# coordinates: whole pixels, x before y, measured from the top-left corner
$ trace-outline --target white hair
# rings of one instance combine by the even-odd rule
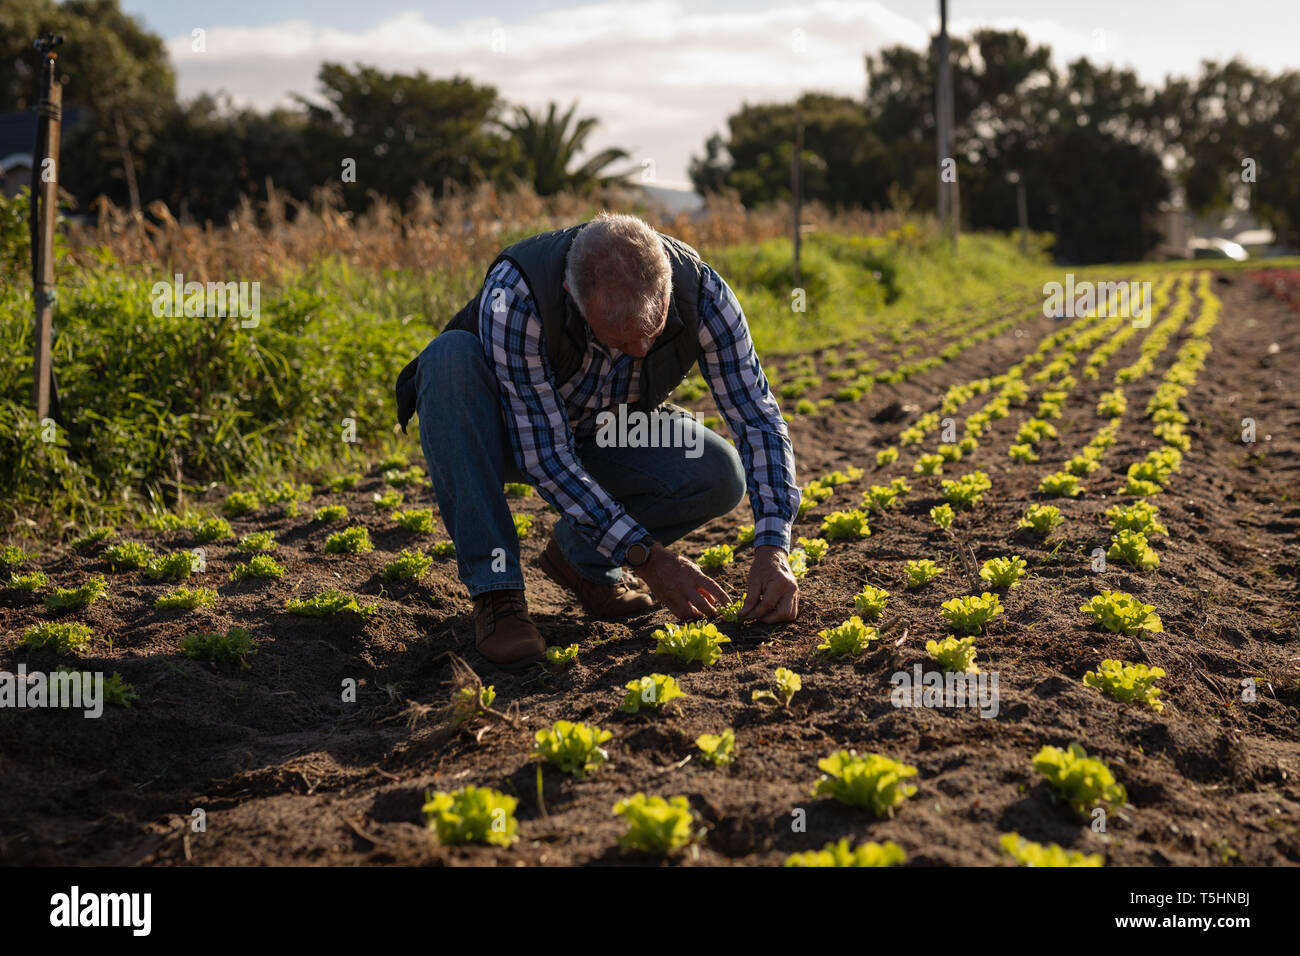
[[[671,293],[671,266],[658,233],[643,220],[635,216],[603,212],[579,231],[569,250],[565,271],[565,277],[569,291],[580,311],[586,314],[588,305],[598,303],[602,315],[621,327],[644,333],[657,332]]]

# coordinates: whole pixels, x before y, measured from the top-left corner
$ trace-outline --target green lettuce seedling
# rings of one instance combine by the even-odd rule
[[[1151,570],[1159,566],[1160,560],[1155,551],[1150,548],[1145,535],[1139,531],[1118,531],[1112,538],[1112,543],[1106,554],[1109,559],[1123,562],[1138,570]]]
[[[389,517],[403,530],[418,533],[428,533],[433,531],[434,525],[433,511],[430,507],[423,509],[412,509],[405,511],[394,511]]]
[[[1064,521],[1059,508],[1055,506],[1035,504],[1029,507],[1018,523],[1018,527],[1032,529],[1037,533],[1045,536]]]
[[[438,792],[428,797],[421,811],[426,815],[429,829],[436,833],[438,841],[445,845],[480,844],[508,847],[519,839],[517,832],[518,824],[514,815],[518,800],[490,788],[468,785],[452,792]]]
[[[823,519],[820,531],[821,536],[831,539],[843,539],[854,540],[864,538],[871,534],[866,513],[856,509],[851,511],[840,511],[832,512]]]
[[[1125,531],[1139,532],[1149,537],[1155,534],[1168,535],[1168,528],[1158,521],[1159,508],[1146,500],[1138,500],[1127,506],[1114,505],[1104,513],[1111,523],[1112,530],[1116,532]]]
[[[146,567],[144,573],[146,577],[152,580],[162,580],[175,582],[186,579],[198,569],[200,560],[199,555],[186,551],[181,551],[154,558]]]
[[[1078,476],[1064,472],[1057,472],[1045,476],[1040,480],[1039,491],[1057,497],[1077,497],[1082,491],[1079,485],[1079,480]]]
[[[945,672],[960,673],[979,673],[979,669],[974,662],[976,651],[974,644],[974,637],[957,638],[949,636],[938,642],[931,640],[927,641],[926,649],[933,659],[938,662]]]
[[[1127,409],[1127,402],[1122,389],[1117,388],[1112,391],[1103,393],[1096,407],[1096,412],[1099,417],[1114,418],[1124,415]]]
[[[980,578],[988,582],[995,587],[1013,588],[1018,586],[1020,578],[1025,574],[1027,565],[1025,561],[1017,554],[1010,557],[995,558],[985,561],[979,573]]]
[[[50,649],[63,653],[82,650],[89,644],[93,629],[86,625],[74,622],[59,623],[46,621],[27,629],[23,634],[22,645],[37,649]]]
[[[182,638],[180,645],[181,652],[187,657],[194,659],[204,659],[222,663],[236,663],[245,669],[251,669],[245,658],[258,652],[254,646],[251,633],[244,628],[234,627],[224,634],[216,633],[202,633],[190,634]]]
[[[1097,471],[1100,467],[1096,453],[1086,449],[1083,453],[1073,456],[1067,460],[1065,470],[1071,474],[1080,477],[1084,477]]]
[[[1080,610],[1091,615],[1097,623],[1108,631],[1134,637],[1141,629],[1156,633],[1163,631],[1162,622],[1153,605],[1147,605],[1127,593],[1103,589],[1100,595],[1095,595],[1085,604],[1080,606]]]
[[[899,450],[895,447],[887,447],[877,452],[876,459],[877,467],[882,467],[894,463],[899,458]]]
[[[1045,438],[1050,438],[1054,439],[1058,437],[1058,433],[1054,426],[1048,422],[1037,418],[1031,418],[1022,424],[1016,435],[1016,443],[1033,445]]]
[[[396,559],[387,563],[383,570],[383,575],[386,580],[400,580],[417,581],[432,567],[433,559],[418,549],[403,549]]]
[[[917,774],[916,768],[874,753],[859,757],[854,750],[842,750],[818,761],[818,767],[824,772],[812,791],[812,796],[828,795],[844,803],[865,808],[877,817],[892,816],[894,808],[916,792],[916,787],[903,781]]]
[[[613,813],[623,817],[628,824],[628,829],[619,839],[619,844],[626,848],[659,855],[666,855],[697,840],[701,834],[695,830],[696,817],[686,797],[679,795],[665,799],[658,796],[647,797],[639,792],[614,804]]]
[[[356,525],[332,534],[327,538],[324,548],[325,553],[345,553],[352,554],[372,551],[373,547],[367,529],[363,526]]]
[[[579,652],[579,645],[575,643],[565,647],[553,646],[547,648],[545,654],[547,663],[555,665],[571,663],[576,660]]]
[[[935,476],[943,473],[942,468],[944,461],[943,456],[936,454],[924,454],[919,456],[917,460],[914,464],[913,471],[917,474]]]
[[[931,508],[929,514],[935,525],[941,529],[946,530],[950,529],[955,517],[954,512],[950,504],[945,503]]]
[[[722,544],[704,549],[697,562],[702,569],[713,571],[719,570],[726,565],[733,563],[734,559],[734,548],[729,544]]]
[[[550,729],[537,730],[535,737],[537,746],[531,755],[547,760],[563,772],[579,778],[589,775],[608,759],[608,752],[601,746],[612,739],[612,733],[596,726],[558,719]]]
[[[1032,445],[1018,443],[1009,445],[1008,456],[1020,463],[1030,463],[1038,461],[1040,457],[1034,451]]]
[[[237,564],[230,574],[230,581],[241,581],[251,579],[279,579],[283,577],[284,569],[270,554],[256,554],[247,562]]]
[[[906,862],[906,855],[902,848],[892,841],[887,841],[883,844],[869,841],[852,848],[847,837],[836,843],[828,843],[819,851],[808,851],[790,855],[783,865],[787,867],[886,867]]]
[[[985,592],[978,596],[969,595],[943,602],[940,614],[958,634],[974,634],[983,633],[985,626],[994,618],[1004,613],[998,595],[989,592]]]
[[[348,518],[348,510],[346,506],[341,504],[333,504],[319,507],[315,511],[313,517],[315,521],[324,523],[340,521]]]
[[[80,551],[95,544],[101,543],[116,534],[115,528],[108,526],[90,529],[84,534],[74,539],[68,544],[73,551]]]
[[[898,490],[889,485],[872,485],[868,490],[862,493],[863,504],[870,511],[882,511],[893,506],[898,498]]]
[[[437,558],[452,557],[456,554],[454,542],[450,541],[434,543],[431,548],[431,554]]]
[[[450,720],[453,726],[459,726],[487,711],[495,701],[496,693],[493,685],[469,684],[461,684],[452,693],[450,699]]]
[[[807,572],[807,557],[802,548],[793,548],[788,555],[788,565],[794,578],[801,578],[805,576]]]
[[[906,562],[905,568],[908,579],[908,585],[912,588],[918,588],[927,584],[947,570],[939,566],[932,559],[923,559],[921,560],[910,560]]]
[[[1097,688],[1116,701],[1125,702],[1137,701],[1148,705],[1157,712],[1163,711],[1164,704],[1157,698],[1164,692],[1153,685],[1155,681],[1165,676],[1163,669],[1142,664],[1132,664],[1113,659],[1104,659],[1097,670],[1084,673],[1083,682],[1086,686]]]
[[[533,494],[533,487],[526,483],[512,483],[504,484],[504,492],[508,497],[517,498],[527,498]]]
[[[1041,844],[1025,840],[1017,833],[1007,833],[998,838],[1001,848],[1021,866],[1030,867],[1102,867],[1104,858],[1099,854],[1086,855],[1078,851],[1068,851],[1054,843],[1045,846]]]
[[[1122,806],[1127,800],[1125,788],[1116,782],[1108,766],[1102,761],[1088,757],[1086,751],[1075,742],[1067,750],[1045,745],[1033,759],[1033,767],[1045,776],[1071,808],[1082,817],[1087,817],[1092,808],[1100,805],[1110,809]]]
[[[158,609],[178,609],[191,610],[201,607],[213,607],[217,600],[217,593],[214,589],[202,587],[194,589],[179,586],[171,592],[156,599],[154,607]]]
[[[132,685],[126,682],[119,673],[115,672],[109,677],[103,680],[103,699],[105,703],[130,709],[131,703],[138,700],[139,696]],[[57,669],[57,674],[80,675],[81,681],[94,681],[94,672],[77,670],[60,665]]]
[[[1130,475],[1125,484],[1117,490],[1117,494],[1141,497],[1154,495],[1163,491],[1162,486],[1156,482],[1137,479]]]
[[[629,713],[637,713],[644,708],[660,709],[671,700],[687,696],[680,688],[677,681],[672,676],[656,673],[628,682],[625,686],[627,693],[619,709]]]
[[[808,561],[813,564],[819,564],[827,554],[829,547],[828,542],[821,538],[814,538],[798,537],[797,543],[803,550]]]
[[[377,605],[360,605],[355,597],[341,592],[335,589],[329,589],[309,599],[290,598],[285,606],[290,613],[301,616],[327,616],[342,613],[351,613],[371,616],[377,612]]]
[[[747,597],[747,591],[740,598],[728,604],[720,606],[718,610],[719,619],[727,623],[746,623],[740,621],[739,614]]]
[[[721,644],[730,643],[730,638],[720,633],[715,624],[694,622],[679,626],[669,623],[664,628],[653,632],[653,638],[658,642],[655,653],[669,655],[685,663],[698,662],[706,666],[714,665],[722,655]]]
[[[877,620],[885,609],[889,596],[889,591],[870,585],[865,585],[863,589],[854,596],[855,609],[864,620]]]
[[[700,758],[716,767],[727,766],[734,762],[735,738],[733,728],[727,728],[719,735],[705,733],[697,737],[695,742],[700,751]]]
[[[755,536],[754,525],[739,526],[737,533],[737,541],[738,545],[753,544]]]
[[[212,517],[204,520],[194,529],[194,540],[199,543],[208,543],[232,539],[234,535],[229,522],[223,518]]]
[[[830,657],[841,657],[861,653],[874,640],[879,637],[875,628],[864,625],[860,617],[854,615],[843,623],[835,627],[819,631],[817,636],[822,639],[822,643],[816,649]]]
[[[258,497],[254,492],[236,491],[229,494],[223,503],[222,510],[228,515],[237,517],[250,513],[260,507],[260,502]]]
[[[15,590],[32,592],[48,584],[48,578],[43,572],[38,571],[27,574],[11,573],[9,580],[5,583],[5,587]]]
[[[783,667],[776,669],[774,675],[776,692],[765,690],[756,690],[752,692],[751,699],[752,703],[773,702],[786,709],[795,693],[802,689],[801,676],[788,669]]]
[[[135,542],[126,541],[112,545],[103,551],[102,556],[113,571],[136,570],[145,568],[154,557],[154,552],[149,547]]]
[[[278,546],[273,533],[268,531],[257,531],[245,535],[240,539],[236,550],[245,554],[267,553],[276,550]]]
[[[83,581],[77,588],[67,588],[57,587],[44,597],[45,606],[50,613],[63,613],[86,608],[106,594],[108,589],[107,582],[101,574]]]
[[[404,499],[404,495],[393,488],[382,493],[373,493],[372,498],[376,511],[392,511],[400,507]]]
[[[512,518],[517,537],[521,540],[530,536],[533,522],[533,517],[529,515],[517,514],[512,514]]]
[[[983,471],[976,471],[955,480],[945,480],[941,481],[942,495],[949,504],[961,508],[971,507],[981,502],[983,493],[991,487],[991,482]]]
[[[425,472],[423,468],[417,465],[405,469],[395,468],[384,470],[381,475],[385,483],[394,488],[401,488],[422,483],[425,477]]]
[[[348,473],[336,475],[329,478],[328,483],[330,490],[337,493],[344,491],[351,490],[364,477],[358,472],[352,472]]]

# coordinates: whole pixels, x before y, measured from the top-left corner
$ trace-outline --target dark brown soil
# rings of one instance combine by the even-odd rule
[[[1158,445],[1140,413],[1183,336],[1159,356],[1155,372],[1126,388],[1130,410],[1084,497],[1060,505],[1068,520],[1046,543],[1014,529],[1040,478],[1081,448],[1101,423],[1092,409],[1114,370],[1137,357],[1136,336],[1094,382],[1081,379],[1037,465],[1013,465],[1005,450],[1034,403],[991,425],[977,450],[946,472],[987,471],[994,488],[946,534],[930,523],[939,480],[911,475],[911,457],[876,471],[875,451],[939,401],[948,385],[1004,371],[1057,325],[1036,318],[935,370],[791,425],[802,481],[856,464],[868,471],[795,526],[811,538],[828,510],[855,507],[865,486],[906,473],[914,488],[903,509],[873,518],[870,538],[837,543],[802,583],[802,619],[780,628],[721,626],[735,641],[714,669],[684,668],[651,653],[662,611],[621,624],[586,621],[572,601],[532,567],[554,518],[536,496],[514,504],[536,520],[523,546],[532,612],[551,643],[582,645],[577,664],[511,675],[494,671],[474,651],[469,599],[446,558],[418,585],[386,585],[378,572],[401,548],[438,539],[397,530],[370,502],[384,484],[375,473],[344,495],[317,494],[297,519],[268,510],[232,522],[236,531],[275,530],[286,577],[273,583],[230,584],[234,542],[206,546],[209,571],[192,579],[220,591],[217,612],[156,612],[152,601],[169,587],[109,571],[102,558],[58,551],[34,563],[60,586],[105,572],[111,595],[72,617],[114,640],[79,657],[78,667],[121,673],[141,695],[132,709],[109,708],[99,721],[58,710],[0,711],[0,861],[10,864],[574,864],[655,862],[618,849],[614,802],[635,792],[687,795],[709,832],[680,863],[770,865],[842,837],[898,842],[913,864],[998,864],[1001,832],[1105,854],[1109,865],[1300,864],[1300,642],[1296,583],[1300,567],[1300,400],[1291,367],[1300,348],[1300,316],[1243,275],[1213,283],[1224,305],[1208,363],[1184,403],[1192,446],[1158,501],[1170,537],[1154,539],[1162,564],[1153,572],[1091,571],[1089,554],[1110,537],[1104,517],[1128,464]],[[892,707],[890,674],[928,661],[924,643],[945,633],[938,611],[943,600],[988,589],[974,574],[982,560],[1015,553],[1025,557],[1033,576],[1002,596],[1006,612],[977,643],[980,668],[1000,674],[1000,711],[990,720],[971,710]],[[819,759],[842,748],[879,752],[917,766],[917,793],[886,821],[810,795]],[[512,849],[438,847],[420,814],[426,792],[474,783],[517,795],[521,839]],[[1041,746],[1078,742],[1110,764],[1131,802],[1098,834],[1055,799],[1030,761]],[[595,722],[613,731],[610,764],[579,782],[546,767],[540,801],[532,735],[559,718]],[[892,591],[877,643],[852,662],[826,662],[814,655],[818,630],[845,620],[864,582]],[[497,692],[496,707],[514,718],[451,731],[438,716],[452,671],[447,651],[462,655]],[[1080,680],[1106,656],[1165,669],[1163,713],[1108,700]],[[1104,586],[1128,591],[1158,608],[1166,631],[1136,640],[1092,628],[1077,607]],[[39,596],[0,590],[0,669],[52,670],[68,659],[19,646],[24,629],[47,617]],[[249,669],[189,660],[177,648],[184,633],[247,626],[259,641]],[[624,683],[654,670],[675,674],[689,696],[659,717],[620,714]],[[356,556],[322,553],[332,527],[310,522],[311,509],[337,500],[370,530],[376,551]],[[335,586],[380,607],[368,620],[294,618],[284,600]],[[714,770],[692,756],[696,736],[733,726],[739,755],[730,769]],[[780,665],[804,675],[788,713],[749,702]],[[692,557],[709,544],[733,541],[746,505],[677,546]],[[903,561],[931,556],[949,572],[918,593],[905,590]],[[194,546],[189,533],[128,535],[163,550]],[[747,548],[718,580],[737,597],[744,588]],[[893,402],[919,409],[884,425],[872,421]],[[1242,445],[1241,418],[1257,421],[1258,444]],[[407,495],[407,506],[434,504],[429,489]],[[1258,677],[1256,700],[1242,701],[1242,680]],[[356,704],[340,699],[347,678],[360,685]],[[194,809],[206,811],[206,831],[190,827]],[[792,829],[796,809],[806,810],[806,830]]]

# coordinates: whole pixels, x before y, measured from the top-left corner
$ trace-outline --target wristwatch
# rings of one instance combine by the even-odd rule
[[[644,566],[649,560],[651,556],[651,546],[655,543],[649,535],[627,547],[625,554],[625,563],[634,569]]]

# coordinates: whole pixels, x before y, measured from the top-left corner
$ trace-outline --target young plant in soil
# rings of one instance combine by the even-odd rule
[[[157,557],[150,561],[144,572],[146,578],[151,580],[176,582],[186,579],[197,570],[200,560],[199,556],[191,552],[181,551]]]
[[[1004,613],[998,595],[984,591],[980,596],[969,595],[943,602],[940,614],[957,634],[982,634],[987,624],[996,617]]]
[[[1001,835],[999,842],[1001,849],[1021,866],[1028,867],[1103,867],[1103,857],[1099,854],[1086,855],[1081,852],[1066,850],[1054,843],[1045,845],[1026,840],[1015,832]]]
[[[46,586],[49,582],[47,577],[43,572],[37,571],[27,574],[11,573],[9,580],[5,584],[5,588],[21,591],[32,592]]]
[[[564,647],[554,646],[548,647],[545,652],[546,662],[553,665],[562,665],[576,661],[579,651],[579,645],[575,643]]]
[[[725,767],[734,762],[735,738],[733,728],[726,728],[720,735],[706,733],[697,737],[695,742],[700,752],[700,759],[705,761],[716,767]]]
[[[324,547],[325,553],[346,554],[353,554],[372,551],[373,547],[367,529],[363,526],[357,525],[329,535]]]
[[[1079,480],[1078,476],[1064,472],[1057,472],[1045,476],[1041,479],[1038,490],[1043,493],[1057,497],[1076,497],[1081,494],[1082,490],[1079,485]]]
[[[1158,567],[1160,560],[1155,551],[1150,548],[1145,534],[1135,531],[1118,531],[1112,538],[1112,543],[1106,554],[1109,559],[1123,562],[1136,570],[1147,571]]]
[[[1128,531],[1139,532],[1149,537],[1155,534],[1168,535],[1168,528],[1158,521],[1159,510],[1157,506],[1145,500],[1139,500],[1127,506],[1114,505],[1105,512],[1105,516],[1109,519],[1114,532]]]
[[[696,817],[686,797],[679,795],[665,799],[658,796],[647,797],[640,792],[615,804],[613,813],[625,819],[629,828],[619,839],[619,844],[625,848],[657,855],[667,855],[696,841],[703,834],[696,830]]]
[[[395,559],[387,563],[382,571],[385,579],[391,581],[396,580],[417,581],[429,570],[433,563],[433,559],[419,550],[403,549]]]
[[[147,546],[134,542],[126,541],[110,546],[103,551],[102,556],[112,571],[118,571],[137,570],[145,568],[154,557],[154,552]]]
[[[926,650],[945,672],[958,673],[979,673],[979,669],[974,662],[976,653],[974,637],[957,638],[949,635],[941,641],[928,640],[926,644]]]
[[[82,650],[88,645],[93,632],[89,626],[75,622],[50,622],[46,621],[27,629],[23,634],[22,645],[36,649],[50,649],[61,653],[65,653]]]
[[[284,573],[283,567],[269,554],[256,554],[247,562],[237,564],[230,574],[230,581],[241,581],[251,579],[281,579]]]
[[[1134,637],[1142,630],[1158,633],[1163,631],[1162,622],[1153,605],[1146,605],[1128,593],[1103,589],[1100,595],[1096,595],[1080,607],[1080,611],[1090,614],[1096,622],[1108,631]]]
[[[828,552],[829,546],[828,542],[822,538],[815,538],[797,537],[797,544],[804,551],[807,561],[812,564],[820,564]]]
[[[269,531],[258,531],[244,535],[240,540],[236,549],[239,553],[248,554],[268,553],[276,550],[278,546],[273,533]]]
[[[846,804],[865,808],[877,817],[892,816],[894,808],[916,792],[916,787],[903,781],[917,774],[917,768],[872,752],[860,758],[854,750],[842,750],[820,760],[817,766],[824,772],[811,791],[814,797],[828,795]]]
[[[776,704],[787,709],[795,693],[802,689],[801,676],[786,668],[782,667],[776,669],[774,675],[776,691],[762,690],[752,691],[751,700],[755,704],[767,702]]]
[[[234,517],[242,516],[257,510],[260,506],[259,497],[252,491],[236,491],[229,494],[223,503],[222,509],[225,514]]]
[[[826,843],[822,850],[791,854],[783,865],[789,867],[886,867],[906,862],[906,855],[900,846],[890,840],[884,843],[868,842],[852,847],[847,836],[836,843]]]
[[[1164,691],[1154,686],[1155,681],[1165,676],[1163,669],[1142,664],[1132,664],[1113,659],[1104,659],[1097,670],[1085,673],[1083,683],[1087,686],[1096,688],[1109,697],[1120,702],[1136,701],[1150,706],[1153,711],[1161,712],[1165,704],[1157,699]]]
[[[452,792],[438,792],[428,796],[422,810],[426,816],[429,829],[435,833],[439,842],[446,845],[480,844],[508,847],[519,839],[517,832],[518,824],[514,815],[518,800],[495,790],[468,785]]]
[[[309,599],[290,598],[285,606],[290,613],[301,616],[329,616],[342,613],[351,613],[363,615],[374,615],[377,611],[377,605],[360,605],[356,598],[334,589],[329,589]]]
[[[931,582],[947,570],[939,566],[931,559],[922,559],[920,560],[910,560],[906,562],[905,568],[908,579],[908,587],[913,588],[920,588]]]
[[[702,569],[710,571],[716,571],[734,562],[734,548],[729,544],[721,544],[704,549],[697,562]]]
[[[824,518],[821,526],[820,533],[824,538],[840,540],[855,540],[867,537],[871,534],[866,513],[856,509],[849,511],[840,511],[832,512]]]
[[[394,511],[389,517],[403,530],[415,533],[429,533],[433,531],[434,525],[433,511],[430,507],[425,509],[413,509],[405,511]]]
[[[1010,557],[995,558],[985,561],[979,573],[980,578],[995,587],[1002,588],[1013,588],[1019,586],[1020,578],[1026,573],[1027,563],[1017,554]]]
[[[533,522],[533,517],[529,515],[517,514],[513,514],[512,518],[517,536],[520,540],[527,538],[531,533]]]
[[[878,619],[885,609],[890,595],[888,591],[871,585],[865,585],[862,590],[854,596],[855,609],[861,618],[873,621]]]
[[[195,633],[183,637],[180,643],[180,650],[187,657],[194,659],[204,659],[222,663],[237,663],[242,669],[250,669],[246,657],[257,653],[251,633],[244,628],[234,627],[224,634],[216,633]]]
[[[855,615],[840,625],[818,632],[818,637],[822,639],[822,643],[818,645],[817,650],[829,657],[836,658],[859,654],[867,648],[871,642],[879,638],[875,628],[864,625],[860,617]]]
[[[628,682],[625,686],[627,693],[619,709],[628,713],[638,713],[644,709],[660,710],[663,706],[674,699],[687,696],[680,688],[676,680],[671,676],[658,673],[653,674]]]
[[[65,613],[86,608],[107,593],[108,587],[105,579],[101,574],[83,581],[77,588],[54,588],[44,599],[45,608],[51,613]]]
[[[196,542],[201,544],[232,539],[234,534],[228,521],[223,518],[212,517],[204,520],[194,529],[194,538]]]
[[[1056,506],[1036,504],[1029,506],[1018,523],[1018,528],[1028,528],[1043,536],[1047,536],[1056,527],[1063,523],[1064,519]]]
[[[601,746],[613,738],[613,734],[596,726],[558,719],[551,728],[538,730],[535,735],[536,747],[531,756],[544,759],[575,778],[582,778],[592,773],[608,759],[608,752]]]
[[[664,629],[654,631],[652,636],[658,642],[654,653],[668,655],[686,664],[695,663],[711,666],[722,657],[721,644],[730,643],[730,638],[720,633],[715,624],[693,622],[682,625],[667,624]]]
[[[348,510],[346,506],[341,504],[333,504],[319,507],[315,511],[313,517],[314,522],[329,523],[345,520],[348,516]]]
[[[214,589],[201,587],[193,590],[180,585],[171,592],[157,598],[154,605],[156,609],[165,610],[191,610],[201,607],[214,607],[217,600],[217,593]]]
[[[1102,761],[1088,757],[1086,751],[1076,743],[1072,743],[1067,750],[1045,745],[1033,759],[1033,767],[1045,776],[1068,805],[1081,817],[1086,818],[1094,807],[1101,806],[1109,810],[1123,805],[1127,800],[1125,788],[1116,782],[1108,766]]]

